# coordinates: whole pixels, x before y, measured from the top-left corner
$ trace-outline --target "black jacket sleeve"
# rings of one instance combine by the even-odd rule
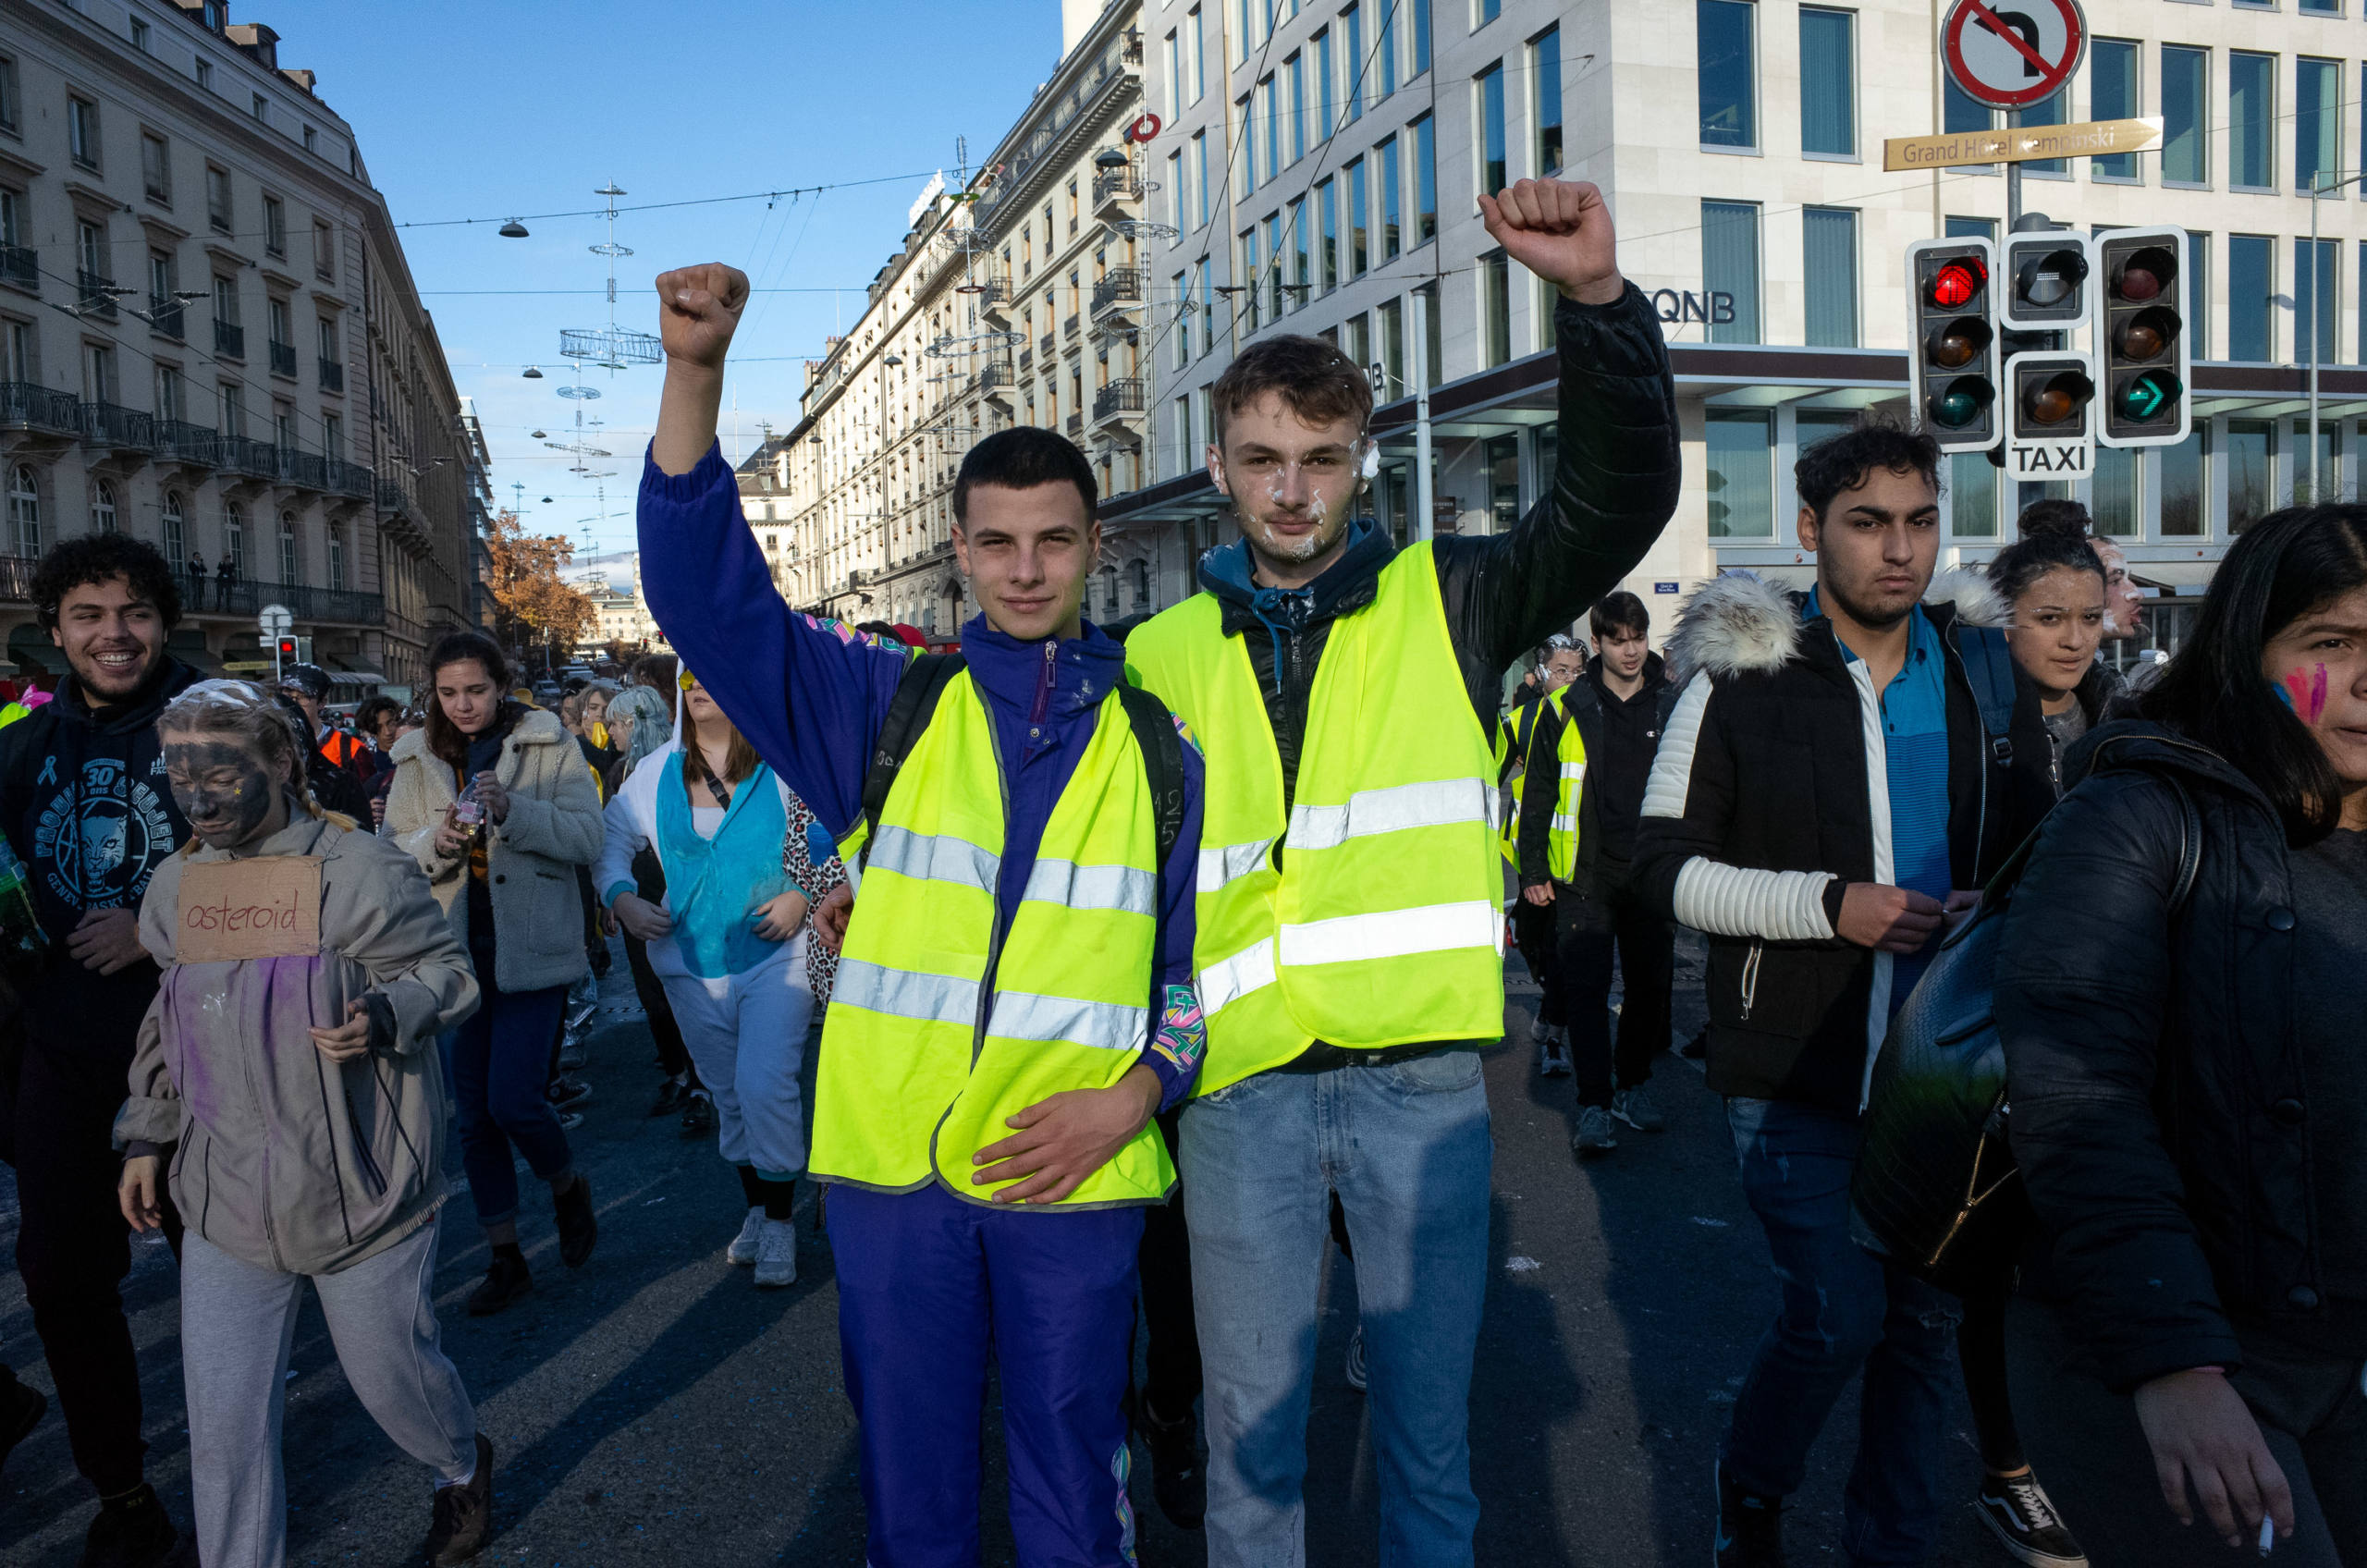
[[[1994,1015],[2005,1049],[2011,1099],[2011,1140],[2031,1203],[2053,1242],[2053,1275],[2068,1294],[2073,1326],[2113,1387],[2123,1391],[2170,1371],[2241,1360],[2201,1243],[2184,1206],[2184,1186],[2155,1113],[2155,1087],[2173,974],[2168,909],[2180,855],[2183,814],[2170,783],[2158,776],[2125,771],[2093,775],[2067,794],[2047,819],[2004,920],[1994,985]]]
[[[1630,282],[1622,300],[1600,308],[1563,298],[1555,309],[1559,365],[1559,455],[1553,492],[1506,534],[1440,539],[1436,550],[1447,619],[1467,680],[1483,672],[1492,681],[1523,653],[1576,619],[1637,565],[1674,512],[1680,484],[1680,448],[1672,375],[1658,318],[1642,291]]]
[[[1559,737],[1564,718],[1560,705],[1549,700],[1541,700],[1524,761],[1524,774],[1516,847],[1519,884],[1524,889],[1547,884],[1551,880],[1550,836],[1559,781]]]

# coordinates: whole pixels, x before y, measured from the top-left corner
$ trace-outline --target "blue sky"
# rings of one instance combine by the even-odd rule
[[[508,215],[598,208],[592,191],[613,179],[628,192],[619,207],[899,176],[771,205],[761,200],[625,214],[616,239],[636,253],[618,262],[619,326],[655,331],[651,280],[659,269],[720,259],[749,271],[758,288],[822,290],[757,295],[734,348],[742,363],[732,378],[722,421],[729,451],[737,407],[736,457],[758,440],[763,421],[793,423],[805,360],[865,302],[862,290],[901,236],[910,206],[933,169],[951,167],[957,136],[980,162],[1051,71],[1060,51],[1058,0],[868,0],[868,3],[609,4],[609,0],[415,0],[398,6],[352,0],[260,0],[233,6],[232,20],[265,22],[280,34],[279,61],[318,72],[320,96],[353,125],[373,179],[399,223],[489,216],[472,227],[426,227],[402,230],[409,263],[433,312],[460,391],[474,398],[493,454],[497,494],[509,506],[522,482],[526,517],[537,529],[581,540],[583,522],[603,513],[595,480],[569,473],[572,457],[548,449],[533,431],[567,440],[578,405],[558,396],[571,364],[558,356],[559,330],[607,325],[606,260],[586,249],[605,238],[598,217],[533,219],[529,239],[502,239],[494,231]],[[604,395],[580,406],[607,423],[592,443],[610,450],[604,522],[595,521],[595,544],[608,550],[631,548],[632,496],[661,371],[586,372]],[[478,293],[478,290],[583,290],[577,293]]]

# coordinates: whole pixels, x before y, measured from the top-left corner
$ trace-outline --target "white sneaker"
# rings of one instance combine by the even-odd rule
[[[742,1230],[727,1248],[727,1261],[735,1266],[746,1266],[756,1263],[759,1256],[760,1232],[765,1221],[765,1212],[761,1205],[748,1209]]]
[[[760,1226],[754,1282],[760,1288],[781,1288],[796,1282],[796,1231],[793,1220],[763,1220]],[[760,1219],[762,1212],[760,1208],[755,1213]]]

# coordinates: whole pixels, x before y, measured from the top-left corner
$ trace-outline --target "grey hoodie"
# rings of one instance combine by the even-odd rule
[[[479,1000],[471,963],[414,858],[394,843],[331,820],[300,817],[276,834],[234,851],[188,847],[158,865],[141,906],[141,940],[166,974],[139,1032],[127,1100],[115,1121],[117,1145],[179,1143],[169,1189],[187,1224],[218,1247],[256,1267],[305,1274],[335,1273],[398,1243],[430,1219],[447,1194],[441,1166],[448,1099],[435,1038],[472,1014]],[[178,965],[173,940],[185,864],[251,855],[322,856],[319,956]],[[369,1054],[341,1066],[322,1054],[305,1031],[344,1023],[350,999],[364,1000],[372,1024]]]

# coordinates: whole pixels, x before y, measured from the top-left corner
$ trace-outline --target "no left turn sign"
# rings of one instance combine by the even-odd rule
[[[1962,91],[1978,102],[1995,108],[2021,109],[2042,101],[2062,88],[2077,69],[2084,51],[2087,31],[2078,0],[1955,0],[1942,29],[1943,54],[1949,74]]]

